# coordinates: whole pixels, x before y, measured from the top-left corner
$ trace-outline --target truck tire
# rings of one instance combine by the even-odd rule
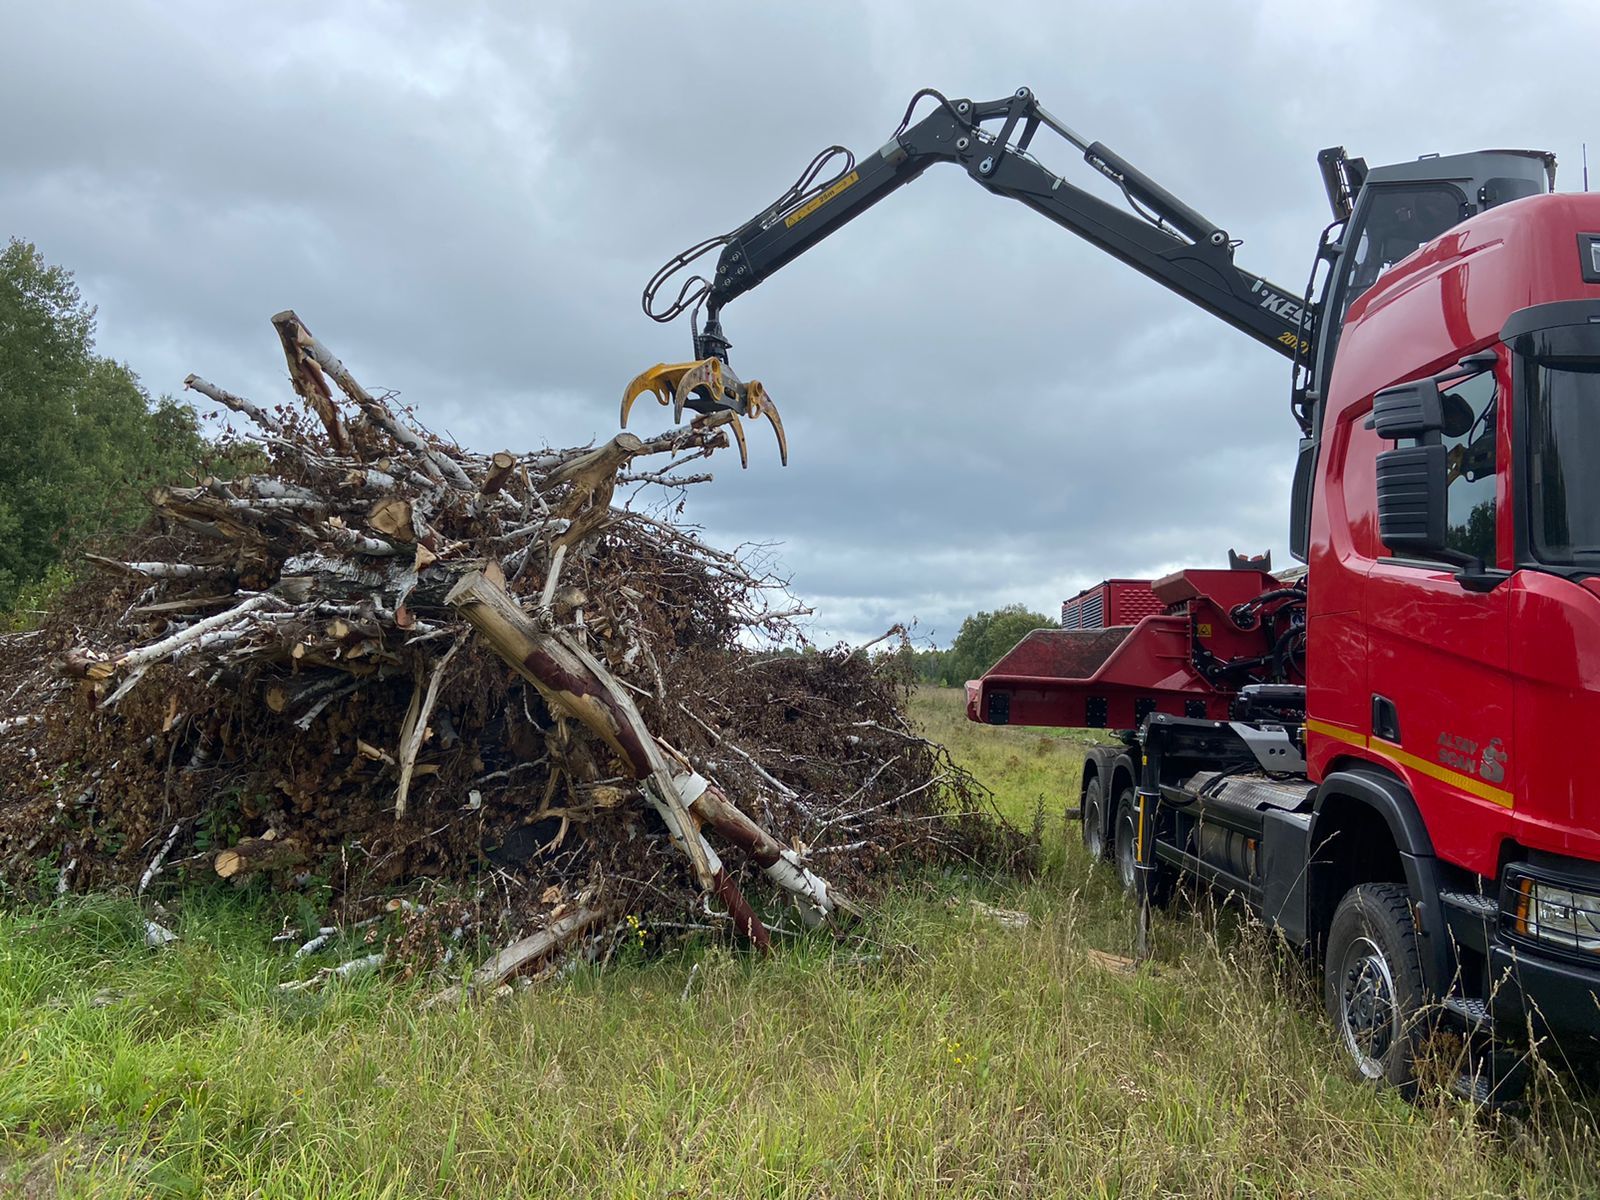
[[[1110,847],[1106,832],[1104,788],[1100,777],[1096,775],[1087,782],[1082,801],[1082,836],[1084,847],[1093,863],[1104,861],[1109,855]]]
[[[1338,1039],[1360,1077],[1395,1088],[1408,1095],[1415,1090],[1415,1054],[1425,1032],[1422,1016],[1427,1005],[1416,933],[1406,887],[1395,883],[1370,883],[1351,888],[1338,905],[1329,930],[1324,975],[1325,1001]]]
[[[1127,896],[1136,899],[1138,894],[1137,859],[1137,795],[1132,784],[1125,786],[1119,795],[1113,841],[1114,861],[1118,880]],[[1145,884],[1149,901],[1153,906],[1164,907],[1171,895],[1175,874],[1170,866],[1162,864],[1155,870],[1145,874]]]
[[[1118,880],[1125,894],[1132,897],[1136,891],[1137,825],[1136,797],[1132,787],[1125,787],[1118,798],[1117,812],[1114,835],[1114,859]]]

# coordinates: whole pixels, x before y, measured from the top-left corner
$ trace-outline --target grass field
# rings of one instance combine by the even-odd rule
[[[1274,966],[1264,935],[1223,914],[1158,917],[1153,961],[1127,974],[1090,953],[1130,951],[1133,925],[1104,870],[1090,871],[1061,812],[1075,786],[1083,743],[1047,732],[967,726],[956,692],[923,692],[916,700],[922,722],[993,788],[1000,807],[1026,825],[1043,809],[1048,866],[1037,880],[936,877],[910,881],[853,942],[791,944],[768,963],[704,946],[466,1007],[426,1010],[413,987],[370,977],[311,994],[279,991],[296,969],[266,942],[272,926],[259,900],[186,896],[176,946],[147,952],[132,905],[106,900],[0,916],[0,1188],[20,1195],[269,1197],[532,1196],[1577,1196],[1600,1190],[1594,1115],[1546,1081],[1530,1114],[1486,1117],[1443,1099],[1412,1107],[1346,1080],[1315,1007],[1314,990],[1294,964]],[[973,901],[1028,913],[1026,928],[1004,927]]]

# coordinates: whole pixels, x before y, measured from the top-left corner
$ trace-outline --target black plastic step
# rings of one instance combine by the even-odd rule
[[[1529,1078],[1529,1060],[1526,1055],[1495,1051],[1484,1055],[1474,1055],[1468,1067],[1457,1076],[1453,1086],[1455,1094],[1476,1104],[1497,1106],[1515,1102],[1523,1093]]]
[[[1474,892],[1463,892],[1441,891],[1438,896],[1442,904],[1479,917],[1487,921],[1495,920],[1499,914],[1499,905],[1497,898]]]
[[[1450,1013],[1465,1023],[1470,1030],[1488,1029],[1492,1022],[1492,1014],[1486,1001],[1475,997],[1466,997],[1453,994],[1443,998],[1443,1007]]]
[[[1255,812],[1271,809],[1288,812],[1308,811],[1317,787],[1303,778],[1282,779],[1269,777],[1263,773],[1243,774],[1202,770],[1183,782],[1180,789],[1186,796],[1203,799],[1212,804],[1224,804]]]
[[[1494,1092],[1493,1083],[1487,1075],[1482,1073],[1472,1074],[1463,1073],[1457,1076],[1452,1089],[1457,1097],[1482,1105],[1488,1104]]]

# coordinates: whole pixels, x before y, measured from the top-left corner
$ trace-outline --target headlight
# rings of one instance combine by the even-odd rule
[[[1520,934],[1572,950],[1600,953],[1600,894],[1573,890],[1525,877],[1514,879],[1512,887],[1515,904],[1514,928]]]

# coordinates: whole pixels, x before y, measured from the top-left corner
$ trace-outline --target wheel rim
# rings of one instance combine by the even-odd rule
[[[1134,889],[1136,877],[1136,853],[1134,824],[1131,815],[1125,814],[1119,821],[1119,836],[1117,840],[1116,852],[1118,875],[1123,887],[1131,893]]]
[[[1391,969],[1381,949],[1370,939],[1363,936],[1354,940],[1344,954],[1339,973],[1341,1031],[1345,1045],[1364,1077],[1375,1080],[1384,1074],[1384,1061],[1399,1036],[1400,1016]]]
[[[1091,794],[1087,799],[1084,816],[1084,842],[1091,859],[1098,861],[1105,857],[1105,838],[1100,799],[1097,794]]]

